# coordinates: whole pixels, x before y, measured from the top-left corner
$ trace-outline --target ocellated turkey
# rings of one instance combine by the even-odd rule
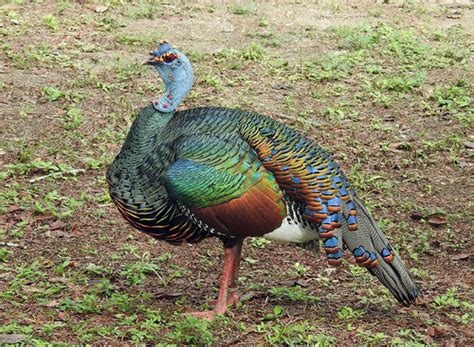
[[[292,129],[270,118],[252,112],[216,107],[195,108],[179,111],[175,110],[191,89],[194,81],[193,69],[187,57],[163,40],[144,63],[155,67],[164,82],[165,88],[164,95],[140,111],[130,130],[123,146],[107,173],[110,195],[121,213],[135,228],[158,239],[174,244],[195,243],[210,237],[222,239],[225,252],[224,267],[218,299],[214,310],[200,314],[208,318],[225,312],[228,304],[236,302],[237,298],[228,288],[236,288],[243,238],[261,236],[271,239],[304,244],[310,244],[322,240],[329,264],[336,266],[341,264],[344,249],[348,249],[360,265],[366,268],[386,286],[401,304],[410,305],[420,294],[404,264],[352,188],[337,163],[319,145]]]

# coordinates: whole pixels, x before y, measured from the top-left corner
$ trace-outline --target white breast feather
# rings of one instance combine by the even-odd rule
[[[272,240],[288,242],[300,243],[304,243],[313,240],[318,239],[318,232],[310,227],[309,225],[305,227],[301,224],[292,221],[287,218],[283,221],[281,226],[270,233],[263,235],[263,237]]]

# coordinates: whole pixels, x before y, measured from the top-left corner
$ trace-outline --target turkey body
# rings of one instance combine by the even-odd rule
[[[348,183],[340,168],[320,146],[288,127],[267,117],[248,112],[223,108],[198,108],[170,113],[160,113],[151,105],[142,110],[133,124],[122,149],[107,173],[110,195],[123,216],[136,228],[158,239],[177,244],[185,242],[194,243],[212,236],[220,238],[228,248],[245,237],[262,236],[272,239],[300,243],[310,243],[322,238],[329,264],[336,265],[341,263],[343,249],[349,249],[359,264],[365,267],[387,287],[402,304],[410,305],[419,294],[403,263]]]
[[[292,130],[268,118],[254,113],[222,108],[197,108],[168,114],[160,113],[150,106],[142,110],[133,125],[120,154],[116,157],[107,174],[111,196],[122,214],[133,226],[152,236],[172,243],[197,242],[207,237],[216,236],[224,240],[238,237],[261,236],[293,242],[303,243],[319,238],[317,227],[303,218],[303,204],[294,199],[281,188],[273,172],[262,163],[262,157],[282,144],[274,142],[270,147],[268,139],[277,139],[272,132],[279,130],[279,137],[291,139],[291,135],[298,141],[321,152],[320,148]],[[267,235],[279,229],[275,234]]]

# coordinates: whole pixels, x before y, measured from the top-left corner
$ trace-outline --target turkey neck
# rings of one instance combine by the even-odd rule
[[[120,162],[125,161],[128,165],[133,164],[138,164],[144,160],[145,156],[153,151],[153,144],[158,145],[157,138],[159,138],[163,131],[174,115],[174,112],[170,113],[162,113],[155,110],[152,106],[148,106],[139,113],[132,126],[128,134],[122,149],[116,161]]]

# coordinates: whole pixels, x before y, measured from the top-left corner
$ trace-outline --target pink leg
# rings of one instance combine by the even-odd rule
[[[229,297],[229,287],[233,289],[237,287],[238,270],[240,265],[240,259],[243,241],[243,239],[238,239],[237,244],[230,248],[224,248],[224,263],[218,298],[214,308],[212,311],[195,312],[189,314],[198,317],[206,318],[211,320],[217,314],[224,314],[227,310],[227,304],[234,304],[238,301],[238,297],[235,292],[231,292]]]
[[[240,240],[235,247],[237,247],[236,252],[237,256],[235,257],[234,258],[234,262],[231,282],[230,284],[230,288],[231,290],[228,296],[227,303],[227,305],[236,305],[238,302],[239,297],[236,291],[237,291],[238,285],[238,278],[241,258],[241,254],[243,242],[243,240]]]

